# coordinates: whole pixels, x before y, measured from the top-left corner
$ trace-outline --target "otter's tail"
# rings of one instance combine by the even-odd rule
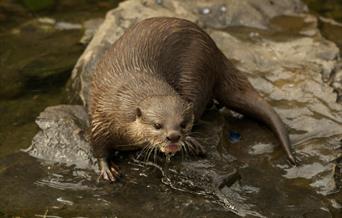
[[[286,152],[289,160],[292,164],[296,164],[296,160],[291,151],[290,146],[290,142],[287,130],[284,124],[277,113],[275,111],[258,93],[252,86],[244,75],[236,69],[230,64],[228,72],[225,73],[218,83],[215,88],[215,98],[223,105],[236,111],[262,121],[268,125],[273,131],[279,139],[282,146]]]

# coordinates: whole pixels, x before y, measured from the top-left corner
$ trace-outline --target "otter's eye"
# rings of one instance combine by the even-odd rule
[[[180,125],[181,128],[183,129],[187,128],[185,127],[187,126],[185,121],[183,121]]]
[[[162,128],[162,125],[158,123],[154,123],[153,126],[154,128],[158,130]]]

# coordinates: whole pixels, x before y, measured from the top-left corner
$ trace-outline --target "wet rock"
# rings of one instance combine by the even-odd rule
[[[91,40],[97,31],[99,27],[100,27],[104,20],[105,19],[99,18],[95,19],[92,19],[84,22],[83,24],[85,31],[84,29],[84,34],[81,39],[80,42],[80,43],[84,44],[88,44]]]
[[[259,143],[257,144],[256,144],[250,149],[249,153],[255,155],[263,154],[268,153],[272,153],[274,150],[274,146],[270,145],[272,144],[267,144]]]
[[[328,84],[323,83],[320,73],[324,70],[331,72],[334,70],[339,52],[338,48],[331,42],[324,40],[318,41],[308,37],[304,37],[285,42],[277,42],[264,39],[260,42],[255,43],[251,43],[240,40],[227,33],[218,31],[213,31],[211,35],[219,46],[229,58],[239,61],[238,66],[247,73],[253,85],[266,97],[275,101],[275,107],[285,120],[290,127],[299,131],[316,132],[325,132],[328,125],[332,130],[331,135],[341,134],[342,129],[340,128],[341,118],[341,114],[340,105],[336,103],[336,95]],[[309,117],[312,113],[321,114],[330,118],[326,120]],[[306,118],[304,123],[303,121],[304,116]]]
[[[253,210],[253,206],[246,203],[242,197],[246,192],[247,187],[241,187],[238,182],[241,178],[238,171],[230,161],[226,159],[219,161],[216,159],[209,158],[202,160],[196,160],[182,161],[179,165],[174,165],[166,171],[160,168],[159,169],[162,174],[161,182],[174,190],[201,196],[215,202],[230,211],[240,216],[252,215],[258,217],[262,217],[261,214]],[[258,192],[257,189],[251,192]]]
[[[198,13],[200,14],[199,18],[199,22],[208,27],[219,29],[223,29],[230,26],[246,26],[264,29],[266,29],[269,23],[270,19],[276,16],[287,14],[301,13],[306,11],[308,9],[299,1],[271,1],[267,0],[249,1],[245,1],[234,0],[230,1],[218,1],[214,3],[205,3],[199,4]]]
[[[43,30],[45,29],[46,30],[55,31],[59,31],[78,30],[83,29],[83,25],[82,25],[78,23],[73,23],[62,21],[58,21],[52,18],[46,17],[42,17],[35,20],[32,20],[32,21],[25,24],[23,25],[25,26],[32,25],[37,27],[35,28],[39,28]]]
[[[85,110],[82,106],[61,105],[46,108],[36,119],[37,124],[41,130],[33,139],[32,144],[26,151],[31,155],[37,158],[71,165],[75,165],[81,168],[87,168],[91,166],[94,160],[92,156],[90,146],[86,139],[86,130],[89,125],[88,120],[88,116]]]
[[[338,188],[336,184],[335,177],[334,179],[336,166],[335,164],[330,164],[329,167],[331,169],[326,170],[326,173],[320,176],[321,177],[309,185],[313,186],[311,187],[317,188],[318,192],[319,193],[323,195],[328,195],[333,193],[338,192]]]
[[[303,165],[295,168],[291,168],[287,170],[287,174],[283,176],[287,178],[295,178],[300,177],[309,179],[319,174],[320,173],[325,171],[327,167],[330,168],[329,166],[324,166],[318,163],[312,163],[314,164],[307,165]]]
[[[342,61],[340,61],[336,66],[336,67],[333,73],[331,74],[329,79],[332,87],[333,87],[337,94],[338,95],[337,102],[342,103]]]
[[[68,30],[81,29],[83,28],[81,24],[74,23],[64,22],[60,21],[62,22],[57,22],[55,26],[56,29],[59,30]]]

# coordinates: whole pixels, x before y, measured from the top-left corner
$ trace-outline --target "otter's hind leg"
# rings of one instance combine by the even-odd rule
[[[278,138],[288,157],[292,164],[297,163],[291,151],[290,146],[290,142],[287,130],[284,124],[277,113],[274,110],[258,93],[252,86],[244,75],[230,64],[226,67],[230,71],[223,72],[221,77],[217,80],[216,85],[214,88],[214,94],[216,99],[223,105],[236,111],[262,121],[268,125],[271,128]]]

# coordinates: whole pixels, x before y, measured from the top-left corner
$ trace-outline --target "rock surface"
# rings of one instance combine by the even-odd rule
[[[75,165],[81,168],[88,168],[94,161],[88,141],[86,139],[86,132],[89,125],[88,116],[83,106],[65,105],[60,105],[58,106],[49,107],[37,117],[36,122],[41,130],[32,140],[32,145],[26,150],[29,154],[38,158],[55,161],[60,163],[64,163],[70,165]]]
[[[249,120],[232,118],[226,111],[221,112],[229,122],[218,122],[209,112],[209,119],[204,118],[204,124],[201,133],[203,142],[209,138],[209,150],[207,159],[180,163],[179,171],[176,164],[167,172],[162,171],[162,181],[173,190],[185,190],[189,193],[193,188],[198,193],[208,193],[218,199],[219,204],[240,216],[248,215],[257,216],[292,216],[300,214],[306,216],[317,214],[327,217],[337,214],[338,206],[342,201],[339,178],[342,178],[340,170],[342,130],[342,109],[340,104],[336,103],[337,95],[326,79],[334,75],[334,89],[338,90],[340,78],[339,49],[335,44],[322,37],[317,27],[317,18],[306,13],[306,6],[297,0],[275,1],[231,0],[199,1],[163,0],[157,1],[147,0],[135,1],[122,2],[118,8],[108,12],[106,18],[74,68],[68,89],[76,93],[75,99],[81,99],[83,104],[87,105],[89,80],[97,61],[109,46],[118,39],[129,26],[144,18],[156,16],[174,16],[188,19],[199,24],[208,32],[225,54],[229,58],[248,76],[251,82],[274,107],[289,127],[291,140],[301,162],[300,167],[291,167],[285,162],[283,153],[273,145],[278,144],[270,133]],[[42,131],[36,135],[29,152],[39,158],[65,163],[80,162],[83,167],[92,165],[89,146],[80,134],[87,123],[86,112],[79,106],[61,106],[48,109],[36,120]],[[241,133],[241,141],[233,144],[227,143],[226,135],[227,129],[233,129]],[[219,185],[237,169],[242,180],[229,182],[223,188]],[[198,177],[206,172],[210,173],[202,180]],[[153,178],[153,173],[146,171],[147,178]],[[219,184],[211,181],[220,178],[223,174]],[[300,203],[300,208],[292,208]],[[82,147],[74,147],[77,143]],[[215,184],[213,189],[209,184]],[[239,206],[234,206],[233,201]]]

